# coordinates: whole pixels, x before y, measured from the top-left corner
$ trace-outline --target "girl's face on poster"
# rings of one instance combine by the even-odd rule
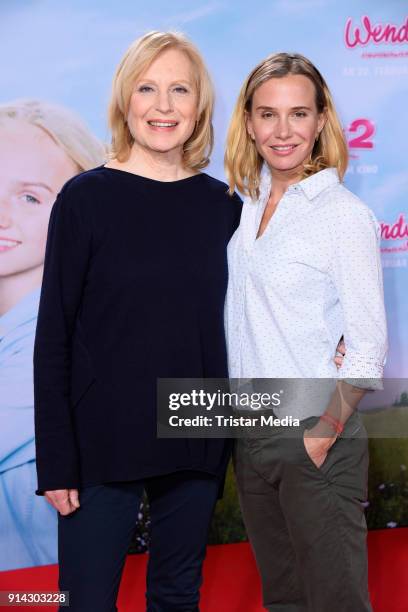
[[[198,99],[193,72],[192,63],[186,54],[176,49],[169,49],[158,56],[136,82],[131,98],[127,120],[130,131],[134,139],[135,146],[157,153],[175,153],[181,156],[184,145],[193,133],[197,117],[197,107]]]
[[[247,127],[249,135],[253,138],[259,153],[268,165],[272,173],[287,174],[301,177],[303,172],[303,164],[310,158],[316,138],[324,126],[325,120],[324,114],[317,111],[315,99],[315,88],[313,82],[307,77],[303,75],[288,75],[283,77],[270,79],[257,88],[253,95],[251,112],[247,115]]]
[[[65,153],[42,129],[21,121],[9,120],[0,123],[0,278],[32,272],[36,269],[42,269],[49,218],[52,206],[61,187],[68,179],[78,172],[76,165]]]

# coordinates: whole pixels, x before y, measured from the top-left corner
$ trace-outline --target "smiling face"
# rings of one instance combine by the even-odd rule
[[[10,120],[0,123],[0,280],[18,275],[26,279],[29,290],[41,282],[48,223],[52,205],[63,184],[78,171],[77,166],[65,153],[42,129],[21,121]]]
[[[303,164],[311,155],[316,138],[325,125],[325,113],[318,113],[315,98],[315,87],[311,80],[303,75],[290,75],[277,78],[271,78],[256,89],[253,96],[251,110],[247,117],[247,129],[249,134],[254,141],[259,153],[268,165],[273,175],[287,175],[299,180],[303,173]]]
[[[134,139],[134,147],[140,147],[150,152],[167,154],[174,153],[182,158],[183,146],[193,133],[197,117],[197,111],[198,97],[193,72],[193,66],[187,55],[178,49],[169,49],[159,55],[137,80],[130,101],[130,105],[127,120],[130,131]]]

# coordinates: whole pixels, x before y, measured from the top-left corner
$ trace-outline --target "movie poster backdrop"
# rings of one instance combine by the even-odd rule
[[[103,163],[104,153],[101,143],[110,142],[105,118],[112,77],[117,63],[130,42],[149,29],[171,29],[185,32],[201,48],[216,86],[215,147],[209,173],[223,180],[223,148],[229,117],[242,82],[252,67],[267,55],[278,51],[299,52],[310,58],[323,73],[333,93],[349,146],[350,162],[345,181],[347,186],[372,208],[380,224],[384,283],[390,346],[385,376],[400,381],[398,393],[387,406],[387,419],[394,419],[396,436],[370,438],[371,457],[367,517],[370,529],[408,525],[407,496],[408,439],[399,432],[407,431],[408,387],[404,382],[408,372],[408,213],[407,209],[408,109],[408,17],[404,0],[339,2],[332,0],[213,1],[192,3],[182,0],[150,2],[101,0],[3,0],[0,5],[0,176],[0,570],[53,563],[57,561],[55,512],[43,498],[33,496],[35,488],[32,371],[32,355],[46,228],[53,200],[64,182],[77,171]],[[232,471],[228,473],[224,498],[218,506],[211,531],[211,543],[239,541],[246,538],[239,511]],[[148,545],[149,509],[143,504],[130,551],[144,551]],[[365,409],[367,430],[385,416],[374,407]],[[74,142],[83,141],[86,161],[80,166]],[[48,190],[37,184],[19,185],[28,181],[48,184]]]

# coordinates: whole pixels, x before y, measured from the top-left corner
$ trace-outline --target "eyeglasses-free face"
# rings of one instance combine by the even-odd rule
[[[257,88],[253,95],[251,111],[247,116],[247,127],[249,135],[253,138],[259,153],[268,165],[272,173],[289,174],[293,177],[302,176],[303,170],[303,164],[311,155],[315,141],[324,126],[325,120],[325,113],[318,113],[315,101],[315,90],[314,85],[310,79],[303,75],[288,75],[283,77],[270,79]]]
[[[198,98],[195,83],[192,63],[185,53],[177,49],[171,49],[160,54],[145,71],[135,84],[131,99],[127,120],[130,131],[134,139],[134,147],[144,149],[148,152],[165,154],[181,158],[184,145],[193,133],[197,118],[197,108]]]
[[[40,285],[49,218],[52,206],[63,184],[79,171],[74,163],[66,154],[42,129],[22,121],[11,120],[0,123],[0,280],[19,276],[24,284],[26,278],[28,291],[32,286]]]

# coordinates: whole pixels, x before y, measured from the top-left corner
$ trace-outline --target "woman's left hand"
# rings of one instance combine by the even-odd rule
[[[345,344],[343,340],[340,340],[336,349],[336,354],[334,358],[334,361],[336,365],[337,369],[338,369],[342,366],[345,354],[346,354],[346,348]]]
[[[333,430],[323,432],[318,425],[309,430],[305,430],[303,438],[303,442],[307,453],[317,468],[320,468],[326,459],[329,450],[335,442],[337,437]]]

